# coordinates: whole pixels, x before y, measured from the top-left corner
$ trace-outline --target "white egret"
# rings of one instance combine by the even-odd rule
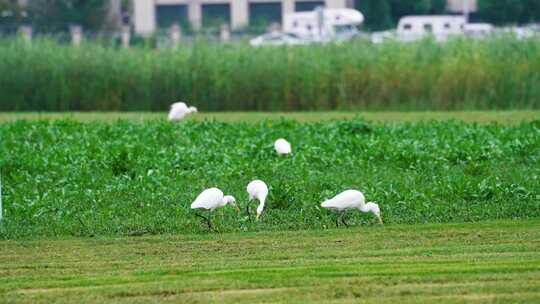
[[[171,121],[178,121],[183,119],[188,115],[192,113],[197,112],[197,109],[194,107],[189,107],[183,102],[176,102],[171,105],[171,108],[169,112],[168,119]]]
[[[342,223],[346,226],[348,226],[344,219],[345,211],[352,209],[357,209],[360,211],[365,213],[370,212],[374,214],[378,219],[381,224],[383,223],[381,218],[380,211],[378,204],[371,202],[365,203],[365,199],[363,193],[359,191],[355,190],[347,190],[330,199],[325,201],[321,204],[321,207],[342,213],[340,217],[336,219],[336,226],[339,226],[338,219],[340,218]]]
[[[229,195],[225,196],[221,190],[217,188],[209,188],[200,193],[195,200],[191,205],[191,209],[208,211],[208,218],[196,213],[196,216],[200,217],[205,220],[209,228],[215,231],[211,224],[210,217],[211,212],[216,209],[228,205],[234,206],[239,213],[239,210],[234,197]]]
[[[282,138],[279,139],[274,142],[274,147],[277,153],[281,155],[287,155],[291,153],[291,147],[290,143],[286,140]]]
[[[269,191],[266,183],[260,180],[253,180],[248,184],[246,189],[249,195],[249,201],[246,206],[246,210],[249,218],[250,214],[249,207],[250,202],[255,199],[259,200],[259,205],[257,208],[257,213],[256,218],[258,221],[263,211],[265,206],[265,202]]]

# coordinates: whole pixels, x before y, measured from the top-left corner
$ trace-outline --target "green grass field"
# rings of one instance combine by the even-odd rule
[[[0,226],[0,303],[351,303],[540,303],[540,111],[508,112],[310,113],[202,113],[176,125],[165,121],[166,113],[0,113],[0,165],[3,187],[4,219]],[[270,194],[262,222],[254,222],[228,208],[216,211],[213,220],[220,233],[210,233],[188,207],[200,190],[215,185],[236,196],[242,210],[247,202],[244,186],[253,178],[261,178],[270,185]],[[347,188],[359,188],[380,204],[385,225],[376,225],[370,215],[349,214],[350,229],[334,229],[334,215],[318,207],[321,201]],[[277,137],[285,137],[293,143],[293,154],[285,159],[274,154],[272,143]]]
[[[24,241],[0,241],[0,302],[7,303],[273,303],[540,303],[540,220],[516,221],[514,220],[462,224],[393,225],[310,231],[172,235],[134,238],[109,238]]]
[[[435,120],[439,121],[450,120],[456,120],[471,123],[486,123],[495,122],[503,124],[515,124],[521,122],[540,119],[540,111],[478,111],[434,112],[290,112],[286,113],[272,112],[230,112],[198,113],[190,118],[197,121],[212,120],[223,122],[258,122],[264,120],[292,119],[301,122],[314,122],[349,119],[360,117],[372,122],[384,122],[388,123],[413,122]],[[0,122],[12,122],[18,120],[47,120],[70,119],[83,122],[102,121],[115,121],[119,119],[134,121],[163,120],[167,117],[167,113],[111,112],[85,112],[53,113],[45,112],[41,113],[31,112],[0,112]]]

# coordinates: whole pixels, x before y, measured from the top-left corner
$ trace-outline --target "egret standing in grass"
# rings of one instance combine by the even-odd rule
[[[355,190],[347,190],[330,199],[325,201],[321,204],[321,207],[339,212],[342,214],[336,219],[336,226],[340,226],[338,220],[341,219],[341,222],[346,226],[348,226],[344,218],[346,211],[356,209],[364,213],[370,212],[374,214],[378,219],[381,224],[383,223],[381,218],[380,211],[378,204],[371,202],[365,203],[365,199],[363,193],[359,191]]]
[[[279,155],[287,155],[291,153],[291,147],[290,143],[286,140],[282,138],[279,139],[274,142],[274,147],[276,151]]]
[[[168,117],[169,121],[178,121],[183,119],[189,114],[197,112],[197,109],[194,107],[189,107],[183,102],[176,102],[171,105],[171,109],[170,109]]]
[[[216,231],[212,226],[210,219],[211,212],[216,209],[229,205],[234,206],[239,213],[239,209],[236,203],[235,197],[229,195],[225,196],[221,190],[217,188],[209,188],[200,193],[195,200],[191,205],[191,209],[198,210],[208,211],[208,218],[200,214],[196,213],[196,216],[200,217],[205,220],[209,228]]]
[[[249,201],[246,206],[246,210],[249,218],[250,217],[249,206],[250,202],[255,199],[259,200],[259,205],[256,210],[257,214],[255,219],[258,220],[262,214],[264,209],[267,196],[269,192],[268,187],[264,181],[258,180],[254,180],[248,184],[246,189],[249,195]]]

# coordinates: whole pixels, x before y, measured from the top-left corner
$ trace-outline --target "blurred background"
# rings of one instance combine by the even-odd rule
[[[207,0],[22,0],[1,0],[0,5],[0,29],[3,35],[13,34],[22,26],[32,26],[34,34],[54,34],[69,33],[70,26],[79,25],[89,35],[117,35],[122,26],[129,26],[135,35],[147,35],[170,29],[173,24],[178,24],[183,32],[191,34],[213,28],[217,30],[223,24],[229,25],[233,32],[241,33],[245,32],[250,33],[265,32],[272,23],[281,24],[285,15],[295,12],[311,11],[318,7],[335,8],[352,8],[360,11],[365,17],[364,30],[369,31],[387,30],[395,28],[400,18],[409,15],[466,14],[472,22],[485,22],[500,26],[536,24],[540,19],[540,2],[533,0],[358,0],[323,0],[315,1],[293,0],[225,0],[221,1]]]
[[[0,0],[0,111],[164,111],[175,100],[186,100],[207,111],[377,110],[417,110],[526,109],[539,107],[540,81],[539,34],[540,0],[337,0],[315,1],[291,0]]]

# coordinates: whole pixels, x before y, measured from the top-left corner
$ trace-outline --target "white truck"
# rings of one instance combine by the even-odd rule
[[[358,27],[364,22],[364,17],[361,12],[353,9],[327,9],[320,7],[313,11],[305,12],[297,12],[285,15],[283,22],[283,32],[293,34],[304,39],[318,42],[322,42],[334,40],[346,40],[358,34]]]
[[[494,32],[495,29],[493,25],[486,23],[469,23],[465,25],[464,29],[464,33],[467,37],[476,38],[482,38],[486,37],[490,35]]]
[[[407,16],[400,19],[397,30],[397,38],[401,41],[412,41],[424,38],[427,36],[431,36],[440,41],[446,41],[450,36],[464,35],[471,38],[482,38],[487,37],[493,33],[494,29],[493,25],[486,23],[468,23],[465,16],[443,15],[433,15],[429,16]]]
[[[397,29],[397,36],[400,41],[412,41],[420,39],[430,35],[439,41],[445,41],[451,36],[460,35],[464,33],[465,28],[467,21],[464,16],[444,15],[427,15],[423,16],[407,16],[400,19]]]

